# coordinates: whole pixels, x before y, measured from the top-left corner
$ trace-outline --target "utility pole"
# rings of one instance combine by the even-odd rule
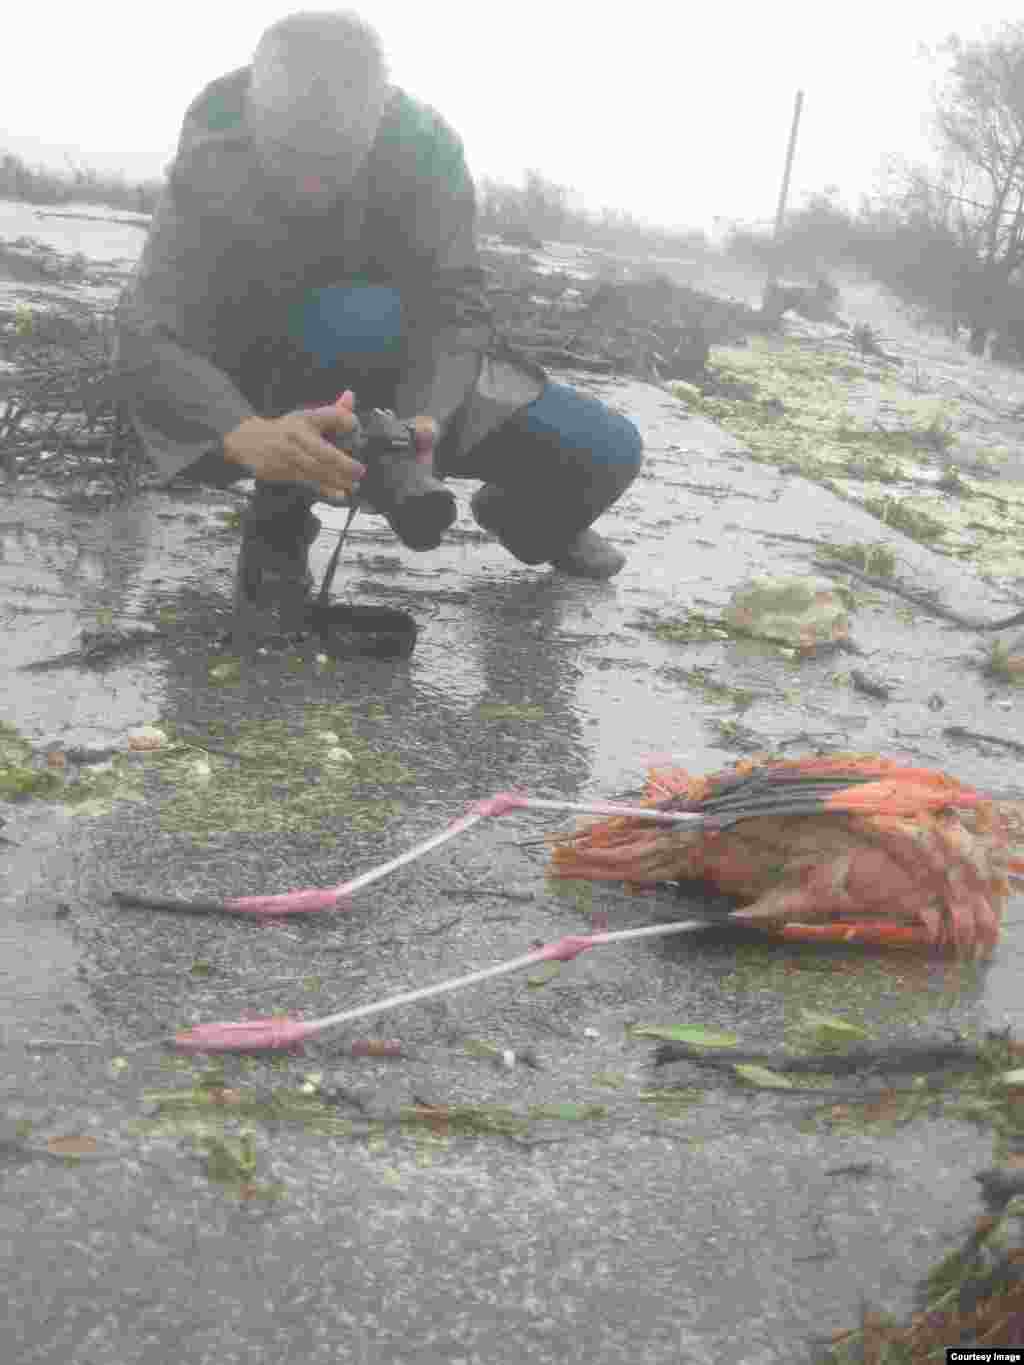
[[[783,223],[799,124],[802,110],[804,94],[803,90],[798,90],[796,95],[792,122],[787,151],[783,178],[776,210],[773,235],[774,244],[778,245]],[[769,280],[766,284],[762,309],[767,312],[777,287],[777,270],[773,267]]]
[[[783,222],[795,150],[798,128],[801,115],[804,95],[802,91],[798,91],[796,95],[793,118],[787,152],[784,173],[776,213],[774,227],[774,239],[778,241]]]

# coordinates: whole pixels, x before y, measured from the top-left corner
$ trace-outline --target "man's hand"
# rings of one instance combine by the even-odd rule
[[[427,416],[418,416],[413,419],[414,437],[416,456],[418,462],[424,464],[432,471],[433,465],[433,454],[438,432],[437,422],[431,417]]]
[[[314,409],[294,411],[277,418],[265,419],[257,416],[246,419],[223,438],[224,457],[230,463],[245,466],[257,480],[275,483],[304,483],[318,489],[322,498],[340,498],[351,494],[356,483],[366,475],[366,467],[324,439],[326,433],[345,437],[359,425],[352,409],[354,397],[348,391],[337,404]]]

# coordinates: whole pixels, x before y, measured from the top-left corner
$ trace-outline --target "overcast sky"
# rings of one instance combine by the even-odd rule
[[[772,219],[797,88],[806,92],[790,204],[833,182],[851,207],[873,188],[877,167],[887,153],[927,159],[930,86],[943,76],[944,64],[920,56],[919,44],[935,47],[953,32],[966,39],[988,36],[1016,13],[1009,0],[854,0],[844,4],[782,0],[684,5],[675,0],[634,0],[618,9],[568,0],[370,0],[352,6],[380,31],[396,83],[435,106],[462,136],[472,174],[520,183],[526,167],[579,191],[587,208],[619,207],[653,223],[712,228],[715,216],[750,221]],[[228,7],[211,0],[182,0],[166,5],[109,0],[86,3],[14,4],[3,25],[5,54],[0,92],[0,149],[61,169],[64,153],[98,171],[120,171],[133,179],[161,174],[174,152],[184,108],[209,80],[248,62],[261,30],[294,8],[277,0],[252,0]]]

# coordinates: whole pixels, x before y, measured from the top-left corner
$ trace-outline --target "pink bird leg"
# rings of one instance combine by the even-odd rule
[[[231,898],[225,902],[225,908],[231,911],[256,916],[274,916],[330,910],[351,910],[351,901],[336,889],[320,889],[312,888],[280,894],[262,895]]]
[[[499,817],[511,811],[524,808],[528,805],[528,798],[523,794],[511,790],[505,792],[497,793],[490,797],[482,799],[471,804],[466,814],[481,818]]]
[[[275,1019],[201,1025],[178,1034],[175,1041],[178,1047],[190,1051],[239,1051],[288,1048],[323,1030],[468,987],[546,961],[568,961],[592,946],[692,931],[706,927],[706,921],[696,920],[654,925],[636,929],[589,935],[571,935],[510,960],[432,985],[419,988],[316,1020],[303,1022]]]
[[[175,1043],[179,1049],[192,1052],[208,1052],[262,1050],[301,1050],[301,1043],[317,1031],[315,1021],[303,1021],[292,1018],[266,1018],[254,1020],[200,1024],[176,1034]]]
[[[593,934],[589,935],[568,935],[537,950],[536,956],[538,961],[553,961],[566,962],[572,960],[581,953],[598,944],[607,941],[608,934]]]

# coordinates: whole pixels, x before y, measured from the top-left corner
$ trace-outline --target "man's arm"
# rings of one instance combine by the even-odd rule
[[[226,486],[247,474],[245,470],[229,464],[223,457],[223,438],[256,412],[222,371],[196,352],[187,348],[145,317],[120,314],[114,364],[118,392],[122,405],[160,470],[168,479],[188,469],[192,475],[205,482]]]
[[[493,338],[492,314],[484,294],[484,278],[475,241],[475,194],[460,142],[438,118],[433,156],[421,158],[430,171],[418,187],[416,221],[409,224],[424,274],[410,284],[405,313],[407,367],[396,394],[396,410],[400,416],[430,415],[442,429],[476,383],[483,355]]]
[[[234,75],[208,87],[187,112],[174,162],[134,277],[118,303],[113,388],[161,471],[169,478],[193,465],[205,481],[229,485],[247,472],[223,460],[222,438],[256,412],[227,375],[211,361],[218,303],[223,297],[223,274],[233,214],[224,210],[245,193],[246,157],[235,127],[211,125],[207,115],[211,92],[225,86],[229,102]]]

